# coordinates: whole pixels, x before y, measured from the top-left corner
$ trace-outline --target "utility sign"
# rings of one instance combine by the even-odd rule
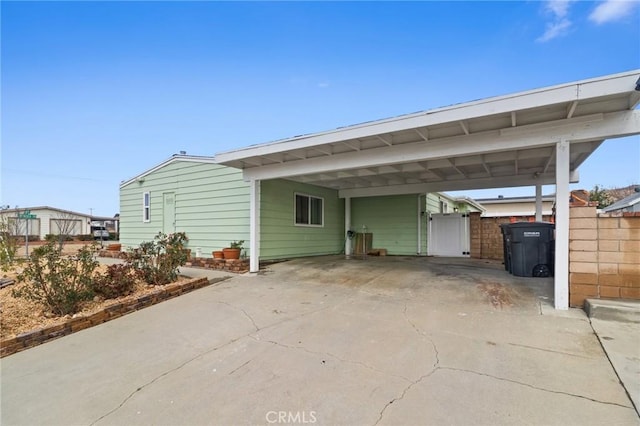
[[[35,214],[31,214],[30,210],[26,210],[23,212],[18,214],[18,218],[21,219],[36,219],[36,215]]]

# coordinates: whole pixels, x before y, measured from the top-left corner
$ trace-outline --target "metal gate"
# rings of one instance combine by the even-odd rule
[[[469,216],[467,213],[435,213],[430,215],[428,227],[428,242],[427,251],[428,255],[437,256],[460,257],[470,257],[470,239]]]

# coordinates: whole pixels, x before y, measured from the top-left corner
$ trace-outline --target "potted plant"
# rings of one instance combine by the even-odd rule
[[[229,247],[223,249],[224,255],[224,259],[228,260],[231,259],[239,259],[242,248],[243,248],[244,240],[239,240],[241,241],[235,241],[231,242]]]
[[[214,259],[224,259],[224,254],[223,250],[215,250],[217,251],[213,251],[212,254]]]

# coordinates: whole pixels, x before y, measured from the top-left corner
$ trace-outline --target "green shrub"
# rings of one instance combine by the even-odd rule
[[[93,239],[94,239],[92,234],[79,234],[75,236],[76,239],[80,241],[93,241]]]
[[[80,302],[93,298],[92,282],[98,263],[94,258],[94,251],[92,247],[85,246],[78,251],[77,256],[63,257],[61,248],[51,241],[33,250],[28,263],[23,272],[18,277],[18,281],[26,283],[23,287],[12,291],[13,296],[22,297],[43,304],[54,313],[60,315],[72,314],[78,311]]]
[[[177,280],[178,268],[186,263],[187,259],[187,252],[184,247],[185,244],[188,240],[185,233],[181,232],[167,235],[161,232],[155,236],[153,241],[141,243],[139,247],[134,249],[129,249],[126,253],[126,262],[132,266],[137,272],[138,276],[145,282],[152,285],[163,285]]]
[[[124,296],[132,293],[135,288],[136,278],[136,274],[131,265],[127,264],[115,264],[109,266],[104,274],[98,275],[93,281],[93,289],[95,293],[108,299]]]
[[[17,256],[18,245],[16,240],[12,238],[8,233],[2,230],[2,225],[0,222],[0,269],[6,272],[13,266],[17,259],[16,254]]]

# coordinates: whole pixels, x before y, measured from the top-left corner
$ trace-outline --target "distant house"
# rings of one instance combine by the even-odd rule
[[[501,197],[493,198],[476,199],[475,201],[481,205],[484,209],[481,217],[513,217],[519,219],[524,218],[535,217],[535,197],[522,196],[518,197]],[[555,195],[542,196],[542,216],[551,216],[553,212],[553,206],[555,202]]]
[[[606,213],[619,212],[640,212],[640,187],[636,187],[635,192],[628,196],[614,203],[607,207],[602,209],[602,212]]]
[[[92,222],[100,222],[109,229],[117,229],[117,219],[108,217],[102,217],[46,206],[39,206],[35,207],[29,207],[9,209],[5,209],[0,211],[3,221],[7,224],[9,233],[13,235],[24,235],[28,231],[29,235],[45,239],[47,234],[52,234],[57,235],[62,234],[72,236],[85,234],[86,235],[91,234],[91,230]],[[31,218],[24,218],[24,213],[28,211]]]

